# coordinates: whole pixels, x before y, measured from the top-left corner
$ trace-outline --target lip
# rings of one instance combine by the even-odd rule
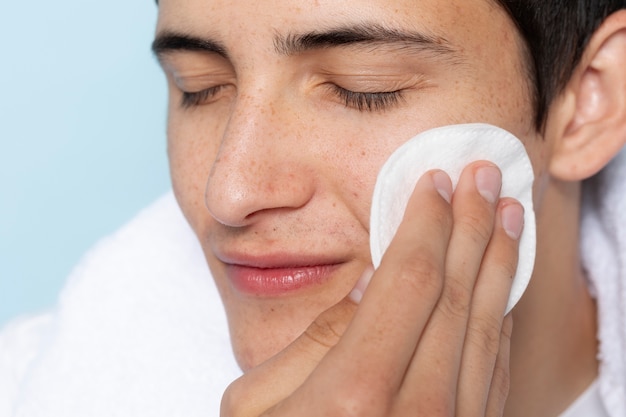
[[[275,297],[288,295],[320,285],[328,281],[333,273],[339,266],[341,262],[318,259],[305,259],[301,257],[286,255],[273,255],[264,257],[241,259],[230,258],[221,260],[225,263],[227,277],[236,290],[247,295],[258,297]]]

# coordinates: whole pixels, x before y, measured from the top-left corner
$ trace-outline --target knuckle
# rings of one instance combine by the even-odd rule
[[[493,230],[493,221],[490,220],[486,213],[478,213],[466,212],[455,222],[455,228],[458,228],[463,234],[471,237],[476,242],[486,242],[490,240]]]
[[[430,256],[428,251],[418,251],[418,253],[405,262],[400,271],[397,278],[400,283],[411,291],[422,294],[427,297],[433,297],[438,298],[441,293],[443,285],[442,274],[442,265],[440,265],[435,256]]]
[[[444,234],[448,234],[451,230],[453,222],[453,214],[449,204],[442,208],[442,205],[435,204],[433,205],[422,205],[414,211],[408,209],[402,222],[407,225],[406,229],[414,231],[416,226],[420,230],[422,234],[430,236],[440,236]],[[412,231],[411,237],[416,236]],[[418,216],[413,213],[420,213]]]
[[[307,328],[303,334],[303,336],[326,349],[329,349],[336,345],[343,333],[344,327],[334,320],[330,319],[323,315],[321,315]]]
[[[454,282],[446,285],[441,298],[438,304],[438,308],[448,317],[458,319],[466,319],[469,313],[471,296],[471,291],[460,285],[455,285]]]
[[[399,405],[392,415],[402,417],[407,415],[426,416],[447,417],[451,417],[455,415],[455,404],[447,399],[436,393],[431,393],[425,396],[420,395],[419,398],[409,399],[409,401]]]
[[[468,325],[468,332],[469,340],[476,345],[486,353],[494,356],[498,354],[500,347],[501,327],[500,320],[490,316],[486,316],[482,317],[475,317],[471,319]]]
[[[331,406],[329,415],[333,416],[352,417],[366,416],[370,415],[368,411],[363,402],[359,400],[355,400],[354,397],[336,396],[333,401]]]
[[[510,388],[510,373],[508,367],[499,366],[495,366],[492,382],[492,388],[493,392],[492,395],[495,394],[498,398],[502,399],[506,399],[508,396]]]
[[[388,415],[389,401],[389,396],[381,395],[381,391],[376,391],[355,380],[354,383],[350,383],[342,384],[341,388],[337,387],[333,392],[335,393],[332,397],[329,415],[333,416],[350,417],[362,417]]]
[[[222,397],[220,409],[220,417],[242,417],[250,415],[247,405],[247,402],[241,400],[248,398],[250,393],[248,386],[245,382],[245,377],[240,377],[231,383],[226,389]]]
[[[493,267],[496,273],[500,276],[511,278],[515,276],[517,269],[517,251],[512,248],[510,250],[506,250],[495,262]]]
[[[512,336],[513,328],[513,321],[511,316],[506,316],[503,321],[502,329],[501,334],[501,342],[508,346],[510,344]]]

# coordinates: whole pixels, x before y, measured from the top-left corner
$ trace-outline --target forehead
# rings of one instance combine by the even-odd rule
[[[361,25],[374,24],[392,29],[410,30],[447,41],[460,48],[480,49],[486,45],[500,45],[506,48],[519,46],[515,43],[516,28],[506,12],[492,0],[315,0],[311,1],[281,0],[160,0],[159,5],[159,19],[156,32],[170,31],[183,32],[191,35],[217,37],[223,42],[251,46],[285,35],[326,30],[347,25]]]

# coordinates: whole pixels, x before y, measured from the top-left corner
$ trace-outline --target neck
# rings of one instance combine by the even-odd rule
[[[579,217],[580,185],[553,181],[547,187],[542,205],[537,210],[537,257],[533,277],[523,298],[513,311],[514,325],[511,349],[511,387],[505,415],[509,417],[524,416],[557,416],[567,408],[597,377],[596,307],[588,291],[579,256]]]

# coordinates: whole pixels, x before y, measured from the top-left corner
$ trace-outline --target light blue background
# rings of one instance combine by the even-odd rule
[[[45,309],[53,306],[66,277],[83,253],[102,236],[115,230],[135,213],[169,188],[165,147],[165,120],[166,96],[164,79],[149,49],[156,20],[157,9],[153,0],[107,0],[17,1],[1,0],[0,10],[0,326],[15,315]]]

